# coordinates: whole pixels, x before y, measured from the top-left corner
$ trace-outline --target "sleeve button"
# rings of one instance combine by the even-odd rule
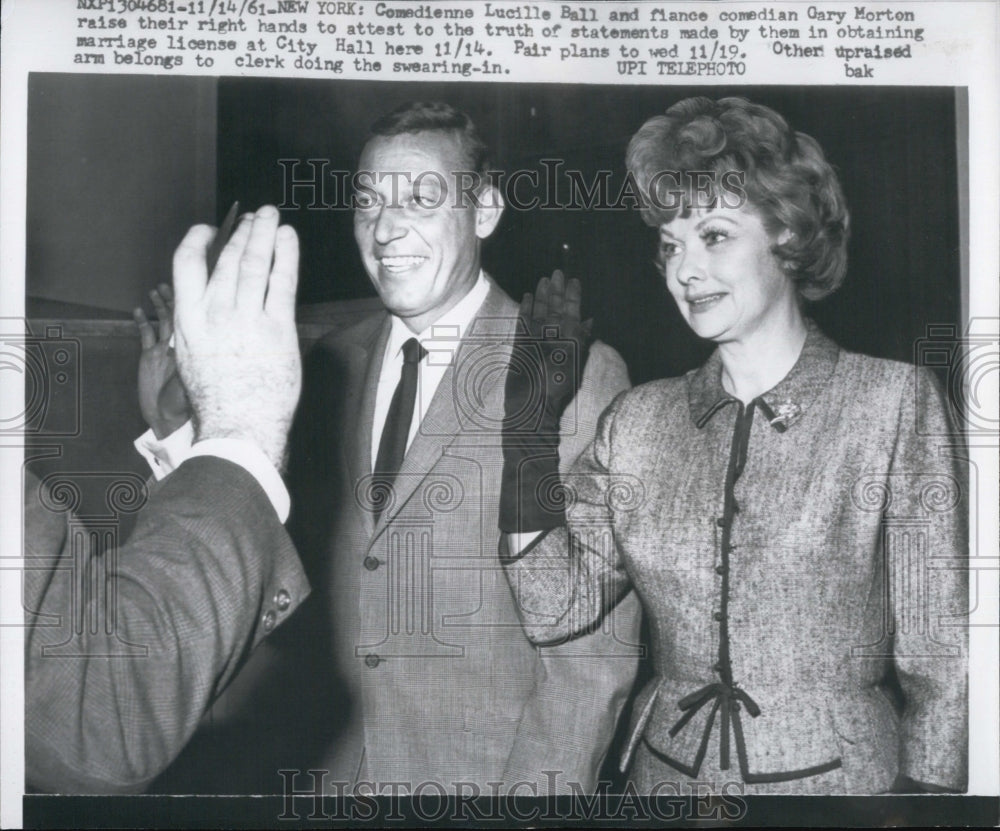
[[[291,598],[289,593],[285,589],[281,589],[274,595],[274,601],[279,611],[284,612],[291,606]]]
[[[276,613],[272,610],[268,610],[264,615],[262,619],[262,626],[266,632],[270,632],[274,628],[276,621]]]

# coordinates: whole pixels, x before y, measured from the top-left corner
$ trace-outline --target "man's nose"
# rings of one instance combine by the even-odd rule
[[[402,217],[401,208],[389,205],[381,205],[374,227],[374,240],[381,245],[385,245],[405,235],[406,227]]]

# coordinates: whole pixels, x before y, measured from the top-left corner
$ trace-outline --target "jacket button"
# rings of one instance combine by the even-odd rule
[[[373,556],[369,555],[364,558],[363,563],[366,569],[373,571],[379,568],[380,564],[380,560]]]
[[[274,601],[279,611],[283,612],[287,610],[291,604],[291,598],[288,592],[281,588],[274,596]]]
[[[716,672],[720,672],[720,674],[722,670],[722,666],[721,662],[717,662],[712,666],[712,670]]]
[[[720,517],[715,520],[716,524],[719,528],[721,528],[725,527],[725,519],[724,517]]]
[[[723,614],[720,612],[716,612],[712,615],[715,621],[720,621],[720,623],[723,619]]]
[[[720,575],[725,575],[728,570],[726,566],[720,564],[715,567],[716,573]]]
[[[276,621],[276,615],[273,610],[269,610],[263,615],[262,623],[263,627],[266,632],[270,632],[274,628]]]
[[[375,654],[369,654],[364,658],[365,665],[369,668],[374,668],[378,666],[381,660],[379,656]]]

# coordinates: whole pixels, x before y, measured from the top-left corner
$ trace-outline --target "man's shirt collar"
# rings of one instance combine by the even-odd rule
[[[400,354],[403,345],[410,337],[416,337],[428,352],[434,352],[434,342],[440,342],[451,348],[460,340],[479,311],[489,292],[490,286],[484,272],[480,270],[479,277],[471,290],[455,305],[430,326],[416,335],[408,328],[403,320],[395,315],[390,315],[391,327],[385,355],[392,359]]]

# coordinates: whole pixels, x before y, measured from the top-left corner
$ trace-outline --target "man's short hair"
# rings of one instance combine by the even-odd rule
[[[381,117],[372,124],[369,137],[387,137],[424,132],[436,131],[452,134],[457,140],[468,162],[468,170],[478,173],[483,181],[488,179],[489,152],[472,119],[465,113],[448,104],[441,102],[412,102],[403,105]]]

